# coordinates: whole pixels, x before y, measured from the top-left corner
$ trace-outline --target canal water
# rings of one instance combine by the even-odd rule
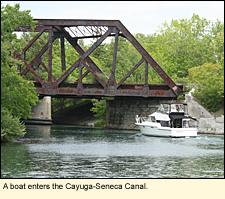
[[[149,137],[141,135],[138,131],[126,131],[108,130],[92,128],[81,128],[70,126],[56,126],[26,125],[27,133],[24,138],[20,138],[13,142],[7,143],[1,143],[1,178],[224,178],[224,136],[214,135],[201,135],[196,138],[171,138]]]

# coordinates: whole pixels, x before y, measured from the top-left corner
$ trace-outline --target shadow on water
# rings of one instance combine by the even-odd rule
[[[202,135],[196,138],[163,138],[142,136],[138,131],[121,131],[90,128],[81,128],[70,126],[54,126],[27,125],[27,133],[24,138],[19,138],[14,142],[1,144],[1,178],[224,178],[224,136],[210,136]]]

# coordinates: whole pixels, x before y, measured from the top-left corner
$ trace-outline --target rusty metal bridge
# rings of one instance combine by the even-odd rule
[[[105,96],[126,97],[144,97],[177,98],[177,96],[183,93],[183,86],[176,85],[173,81],[126,28],[119,20],[79,20],[49,19],[33,19],[39,23],[37,23],[35,29],[36,35],[22,51],[22,53],[14,52],[14,57],[23,61],[26,67],[22,72],[19,65],[18,68],[21,76],[26,75],[29,70],[38,81],[35,84],[37,93],[41,96],[64,97],[101,97]],[[139,62],[117,83],[115,76],[118,39],[119,36],[126,38],[142,56]],[[115,37],[114,50],[111,73],[109,79],[100,68],[90,57],[90,55],[106,38],[111,36]],[[61,49],[61,65],[63,73],[57,80],[52,73],[52,53],[53,43],[56,39],[60,39]],[[49,39],[48,41],[30,63],[27,63],[26,58],[26,52],[32,45],[44,32],[49,32]],[[145,64],[145,83],[141,84],[125,84],[124,81],[144,62]],[[66,70],[65,55],[65,38],[78,53],[80,57],[75,63]],[[165,85],[153,84],[148,84],[148,64],[155,70],[164,81]],[[78,43],[78,39],[84,39],[86,38],[97,38],[96,42],[85,52]],[[79,77],[77,81],[73,83],[65,83],[64,80],[77,68],[79,71]],[[48,74],[48,80],[44,81],[35,71],[34,69],[40,67],[41,64]],[[90,72],[96,79],[98,83],[94,83],[90,84],[82,82],[82,79]],[[20,26],[15,29],[15,31],[26,32],[31,31],[30,26]],[[48,49],[48,68],[41,59],[42,56]],[[103,81],[99,76],[100,73],[106,76],[106,81]],[[86,72],[82,73],[82,69],[87,68]]]

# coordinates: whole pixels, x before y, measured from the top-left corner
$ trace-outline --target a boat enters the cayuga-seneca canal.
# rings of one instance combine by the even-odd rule
[[[135,123],[139,128],[142,134],[145,135],[152,136],[181,138],[179,137],[197,137],[197,119],[192,117],[188,115],[187,108],[187,104],[185,103],[170,103],[166,102],[168,103],[162,103],[158,109],[157,111],[152,114],[147,118],[139,117],[136,114],[136,123]],[[192,122],[195,121],[194,123]]]
[[[26,125],[27,133],[24,138],[19,138],[13,142],[5,143],[1,143],[1,178],[224,178],[224,135],[206,135],[201,134],[195,138],[176,138],[152,137],[141,135],[140,131],[123,131],[109,130],[94,128],[80,128],[72,126],[58,126],[54,125],[50,126],[32,125]]]

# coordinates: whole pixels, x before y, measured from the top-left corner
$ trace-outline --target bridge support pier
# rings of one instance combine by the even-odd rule
[[[42,101],[33,107],[32,108],[32,112],[31,119],[25,120],[24,119],[25,124],[52,124],[51,111],[51,98],[50,96],[47,96],[43,97]]]
[[[108,128],[133,130],[138,129],[135,124],[135,116],[138,115],[142,117],[146,117],[151,114],[157,110],[161,102],[166,102],[167,100],[160,99],[140,98],[131,98],[133,99],[125,98],[117,98],[114,100],[108,100],[107,102],[106,117],[106,127]]]

